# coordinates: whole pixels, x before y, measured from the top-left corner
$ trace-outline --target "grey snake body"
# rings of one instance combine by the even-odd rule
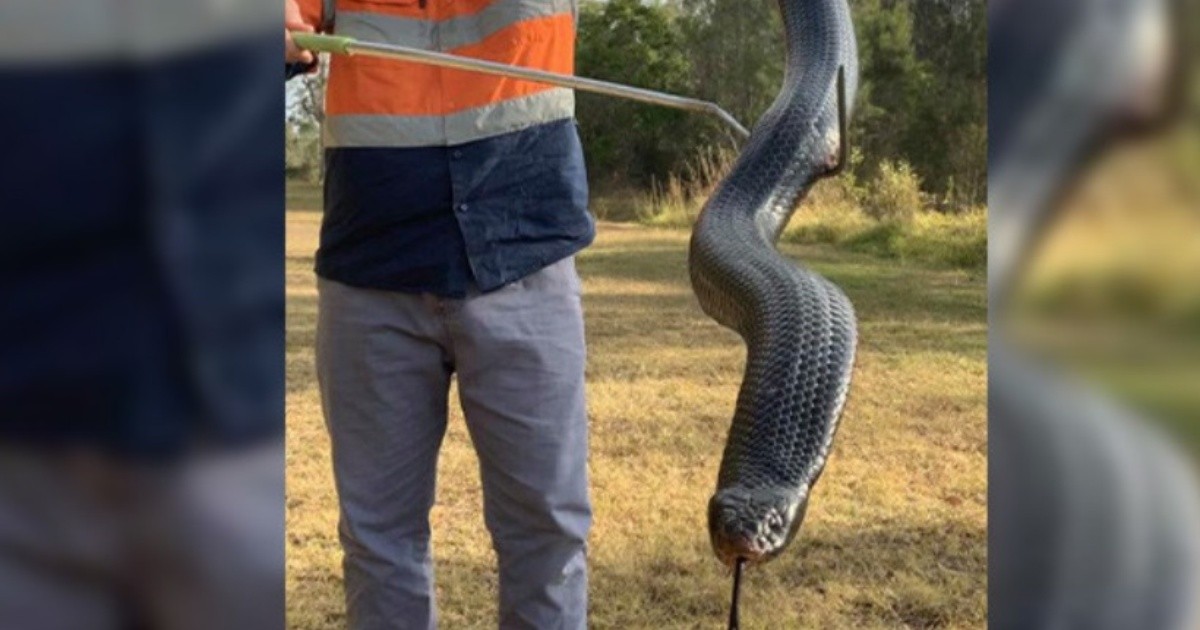
[[[717,556],[725,563],[766,561],[782,551],[798,531],[812,487],[825,465],[849,387],[857,339],[854,309],[841,289],[811,270],[793,263],[774,248],[779,236],[811,185],[836,170],[845,119],[839,116],[839,97],[844,99],[842,116],[847,116],[858,84],[858,64],[854,33],[846,0],[779,0],[788,46],[783,89],[757,124],[746,147],[704,207],[691,237],[689,268],[694,291],[704,312],[721,324],[739,333],[747,347],[746,367],[714,494],[708,508],[710,538]],[[843,73],[843,93],[839,94],[838,74]]]

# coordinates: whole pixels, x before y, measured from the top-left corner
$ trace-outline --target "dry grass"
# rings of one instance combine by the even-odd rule
[[[743,605],[744,628],[979,628],[985,624],[986,510],[986,313],[983,280],[963,272],[927,269],[816,246],[785,245],[786,253],[805,260],[845,288],[859,311],[861,340],[855,383],[835,451],[815,495],[801,536],[783,558],[747,575]],[[709,551],[703,510],[713,486],[744,358],[739,339],[702,315],[687,285],[685,231],[601,223],[598,242],[581,256],[589,345],[589,402],[592,442],[591,463],[595,524],[591,541],[591,621],[594,628],[723,628],[730,579]],[[315,293],[311,265],[319,214],[290,213],[288,228],[288,564],[289,628],[335,628],[344,625],[336,534],[336,504],[312,363]],[[482,521],[477,467],[460,415],[455,410],[440,462],[438,503],[432,514],[442,628],[494,628],[496,580],[494,558]]]

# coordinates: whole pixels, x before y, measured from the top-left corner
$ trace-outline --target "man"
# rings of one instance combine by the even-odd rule
[[[354,628],[433,628],[436,624],[428,515],[434,500],[436,459],[445,430],[450,376],[457,374],[461,403],[482,470],[485,521],[499,559],[501,628],[584,628],[586,624],[586,539],[591,520],[586,471],[587,428],[583,385],[585,352],[579,283],[572,256],[593,240],[582,154],[573,115],[573,92],[562,88],[410,63],[336,55],[330,62],[324,137],[326,152],[325,213],[316,265],[319,293],[317,364],[324,411],[332,441],[349,623]],[[288,0],[289,28],[322,31],[566,73],[573,71],[576,0]],[[289,42],[288,61],[316,63]]]

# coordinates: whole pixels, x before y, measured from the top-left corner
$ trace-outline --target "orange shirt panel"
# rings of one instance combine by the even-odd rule
[[[366,114],[422,116],[443,115],[530,95],[550,89],[549,85],[481,74],[462,70],[442,69],[422,64],[360,57],[334,57],[326,108],[330,115]],[[450,51],[456,54],[565,74],[573,74],[575,30],[573,17],[568,13],[519,22],[499,31],[480,42]]]
[[[319,30],[323,20],[323,0],[297,0],[304,21]]]

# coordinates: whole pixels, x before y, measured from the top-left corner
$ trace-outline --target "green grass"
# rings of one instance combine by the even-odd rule
[[[742,617],[746,628],[983,628],[986,617],[986,314],[984,281],[977,274],[899,263],[824,246],[784,244],[785,254],[805,261],[844,288],[858,308],[860,343],[853,387],[835,448],[797,541],[779,560],[747,573]],[[710,553],[704,507],[712,490],[743,367],[744,351],[738,338],[701,314],[686,276],[687,230],[600,223],[597,242],[580,256],[589,347],[588,380],[594,527],[590,542],[591,622],[593,628],[720,628],[727,613],[729,576]],[[311,266],[319,215],[290,212],[288,228],[288,578],[289,628],[307,629],[344,627],[336,503],[330,471],[328,441],[320,416],[312,353],[316,301]],[[444,628],[494,628],[497,571],[482,519],[477,464],[459,412],[454,408],[440,463],[437,504],[432,515],[439,605]]]

